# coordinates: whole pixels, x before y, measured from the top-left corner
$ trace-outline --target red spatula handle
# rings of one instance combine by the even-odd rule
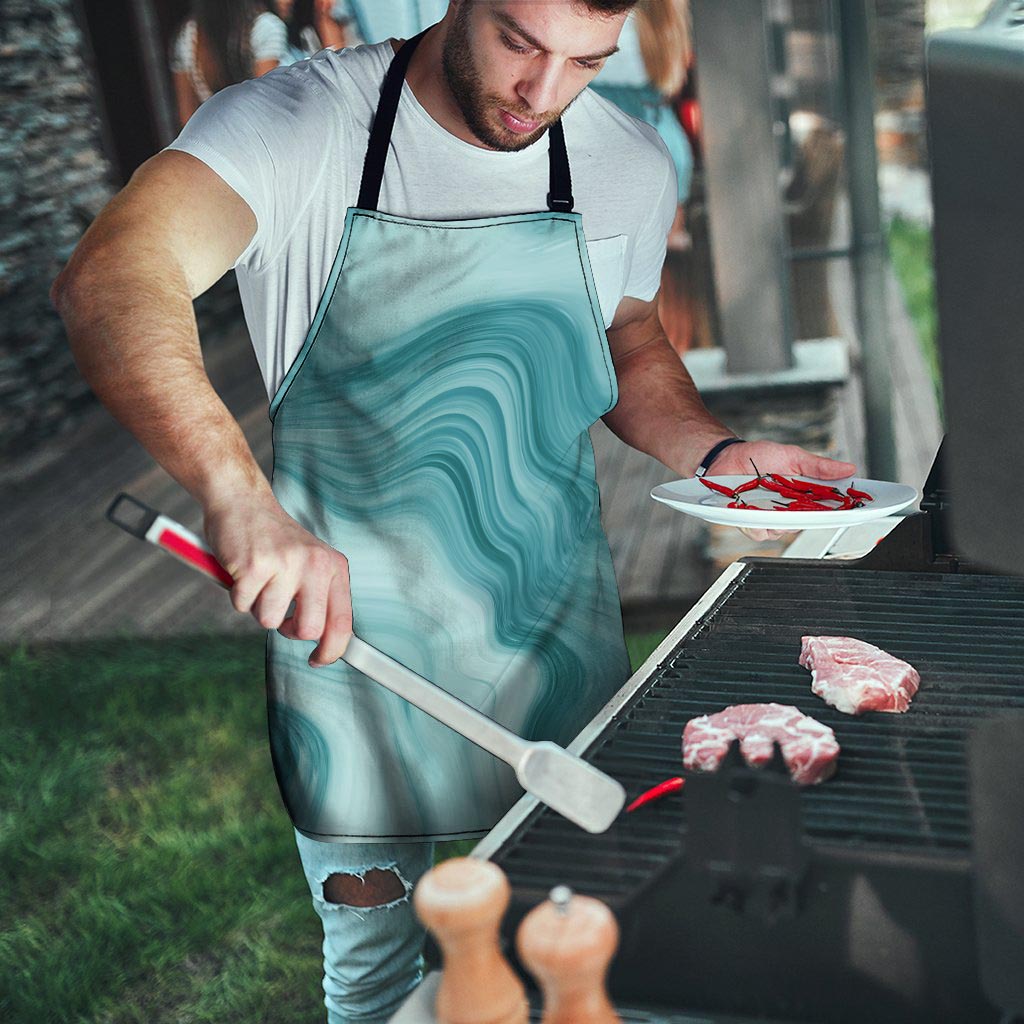
[[[233,586],[233,579],[218,561],[212,551],[201,538],[178,523],[127,494],[121,493],[107,510],[107,519],[133,535],[160,547],[180,560],[201,571],[227,589]]]

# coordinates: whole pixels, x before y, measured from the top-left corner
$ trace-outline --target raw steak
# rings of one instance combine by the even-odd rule
[[[834,774],[840,748],[832,730],[792,706],[766,703],[733,705],[715,714],[698,717],[686,723],[683,734],[683,765],[691,771],[715,771],[734,739],[739,739],[741,752],[749,765],[759,767],[769,763],[773,753],[773,741],[778,741],[793,782],[803,785],[819,783]]]
[[[892,712],[897,713],[906,711],[919,686],[920,676],[912,666],[863,641],[847,637],[803,636],[799,664],[812,672],[811,691],[841,712],[856,715],[868,711]]]

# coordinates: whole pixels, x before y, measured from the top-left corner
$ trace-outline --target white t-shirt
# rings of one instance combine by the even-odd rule
[[[250,47],[253,61],[275,60],[285,64],[290,60],[288,47],[287,28],[284,22],[271,12],[264,12],[257,16],[250,31]],[[199,68],[196,54],[197,26],[194,19],[189,19],[182,27],[175,39],[170,66],[172,72],[183,72],[188,74],[200,102],[205,102],[211,97],[212,93]]]
[[[329,276],[342,234],[347,208],[356,205],[370,126],[393,49],[388,42],[339,51],[325,50],[311,58],[221,91],[201,106],[169,148],[186,152],[207,163],[251,208],[259,225],[235,266],[244,313],[269,396],[273,396],[302,345]],[[658,292],[667,236],[676,211],[676,174],[666,147],[652,127],[629,116],[588,89],[563,114],[575,207],[582,217],[597,293],[607,327],[623,295],[651,300]],[[431,118],[406,83],[399,106],[378,209],[395,215],[437,220],[469,219],[544,210],[549,186],[548,135],[518,153],[487,150],[456,138]]]

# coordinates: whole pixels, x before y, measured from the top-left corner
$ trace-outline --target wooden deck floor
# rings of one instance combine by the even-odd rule
[[[8,583],[0,607],[0,642],[137,634],[158,635],[260,631],[253,619],[235,613],[225,593],[199,575],[107,523],[104,512],[117,493],[125,490],[198,531],[202,523],[195,503],[101,407],[70,435],[47,443],[28,458],[0,470],[3,497],[0,525],[9,541],[0,554],[0,569]],[[649,490],[672,474],[655,460],[626,446],[599,421],[591,430],[602,497],[602,519],[610,542],[627,628],[655,628],[674,624],[710,582],[713,570],[703,563],[700,524],[649,499]],[[891,283],[888,299],[893,329],[893,372],[897,395],[897,432],[903,461],[901,477],[908,482],[922,482],[940,436],[932,388],[897,288]],[[205,355],[212,382],[241,423],[261,465],[269,472],[271,451],[266,395],[242,324]],[[845,438],[852,458],[863,434],[857,381],[852,382],[842,403]],[[838,317],[849,320],[848,287],[838,278],[834,284]]]
[[[126,491],[201,533],[201,516],[193,500],[103,408],[96,408],[73,434],[47,443],[27,459],[0,471],[4,499],[0,522],[5,536],[14,540],[0,553],[0,570],[9,584],[0,606],[0,640],[7,642],[125,634],[158,635],[260,631],[250,618],[235,613],[226,595],[204,578],[112,526],[105,519],[106,508],[119,492]],[[703,579],[695,579],[697,530],[687,521],[647,498],[650,488],[671,476],[658,462],[627,447],[599,422],[592,430],[602,489],[603,520],[611,538],[620,590],[646,616],[653,600],[663,607],[662,616],[681,613]],[[262,467],[269,473],[272,455],[266,397],[244,328],[240,327],[205,357],[211,379],[230,410],[238,418]]]

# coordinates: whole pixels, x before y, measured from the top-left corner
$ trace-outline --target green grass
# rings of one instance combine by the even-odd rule
[[[937,320],[931,232],[929,228],[897,217],[889,225],[889,247],[894,269],[902,287],[908,310],[917,332],[925,358],[928,364],[941,408],[941,378],[937,342]]]
[[[322,1020],[320,926],[310,903],[287,816],[278,796],[266,736],[261,637],[163,641],[134,639],[0,650],[0,1009],[4,1024],[40,1024],[50,1021],[112,1024],[310,1022]],[[629,637],[630,660],[636,668],[663,638],[659,634]],[[441,846],[438,857],[467,853],[472,842]]]

